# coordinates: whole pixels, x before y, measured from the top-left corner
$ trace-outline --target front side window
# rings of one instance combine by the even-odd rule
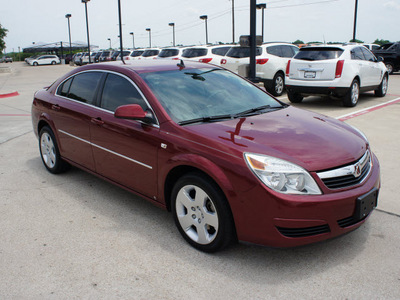
[[[68,92],[67,97],[81,102],[89,104],[93,104],[94,100],[95,93],[102,74],[101,72],[87,72],[76,75],[73,79],[71,85]]]
[[[365,60],[365,58],[363,54],[362,49],[359,47],[355,48],[351,51],[351,58],[354,60]]]
[[[361,48],[362,51],[366,60],[369,61],[373,62],[377,61],[375,57],[369,50],[365,48]]]
[[[101,107],[114,112],[116,108],[122,105],[133,104],[137,104],[141,106],[144,111],[148,108],[146,103],[136,88],[126,79],[120,76],[113,74],[108,74],[105,82],[102,94],[101,103]]]

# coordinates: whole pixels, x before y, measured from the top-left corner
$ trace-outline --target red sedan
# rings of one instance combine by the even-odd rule
[[[38,137],[41,157],[48,172],[57,173],[67,170],[70,164],[81,168],[131,191],[172,212],[180,233],[195,248],[208,252],[217,251],[238,240],[265,245],[284,247],[295,246],[323,240],[343,234],[359,227],[376,207],[380,183],[380,167],[366,137],[357,129],[337,120],[311,112],[298,109],[278,101],[263,90],[229,71],[212,65],[193,62],[159,61],[139,61],[126,64],[121,62],[91,65],[75,69],[34,95],[32,110],[33,129]]]

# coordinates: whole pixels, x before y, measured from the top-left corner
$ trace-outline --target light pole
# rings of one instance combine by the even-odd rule
[[[106,39],[108,40],[110,45],[109,49],[111,50],[112,49],[111,46],[111,38]]]
[[[266,8],[266,4],[264,3],[260,4],[257,4],[256,7],[257,9],[261,9],[262,11],[262,40],[264,43],[264,11]]]
[[[72,54],[71,39],[70,23],[70,17],[73,15],[69,14],[66,14],[65,16],[68,20],[68,25],[69,37],[69,41],[70,55],[72,58]]]
[[[356,28],[357,16],[358,4],[358,0],[355,0],[355,7],[354,20],[353,35],[353,40],[351,41],[355,42],[356,38]]]
[[[118,0],[118,6],[119,24],[120,42],[120,50],[121,60],[123,64],[125,64],[123,56],[124,56],[123,51],[123,44],[122,27],[122,22],[121,9],[121,5],[120,0]]]
[[[208,43],[208,34],[207,21],[208,17],[207,15],[204,15],[200,16],[200,19],[205,20],[205,24],[206,40],[206,46]]]
[[[151,28],[146,28],[146,31],[150,32],[149,33],[149,46],[151,49]]]
[[[130,32],[130,35],[132,35],[133,47],[133,51],[135,49],[134,36],[134,32]]]
[[[235,42],[235,32],[234,17],[234,0],[232,0],[232,44],[236,43]]]
[[[87,2],[91,1],[89,0],[81,0],[81,2],[85,4],[86,23],[87,31],[87,35],[88,49],[89,61],[89,65],[91,62],[90,47],[89,30],[88,19],[87,6]]]
[[[169,23],[168,25],[173,27],[173,47],[175,47],[175,23]]]

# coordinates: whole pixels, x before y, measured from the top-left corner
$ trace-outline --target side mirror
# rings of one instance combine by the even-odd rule
[[[117,118],[126,119],[137,120],[142,121],[146,123],[152,123],[154,119],[153,114],[149,111],[144,111],[140,105],[136,104],[130,104],[128,105],[124,105],[120,106],[115,110],[114,115]]]
[[[379,62],[383,62],[384,60],[385,59],[381,56],[378,56],[377,61]]]

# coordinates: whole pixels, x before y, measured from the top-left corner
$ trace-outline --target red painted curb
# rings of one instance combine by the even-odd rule
[[[13,93],[0,94],[0,98],[5,98],[10,97],[17,96],[20,94],[17,92],[11,92]]]
[[[352,118],[367,114],[368,113],[382,108],[390,105],[395,104],[400,102],[400,98],[396,98],[398,99],[391,100],[387,102],[380,104],[367,108],[357,111],[353,113],[338,117],[336,118],[341,121],[345,121]]]

